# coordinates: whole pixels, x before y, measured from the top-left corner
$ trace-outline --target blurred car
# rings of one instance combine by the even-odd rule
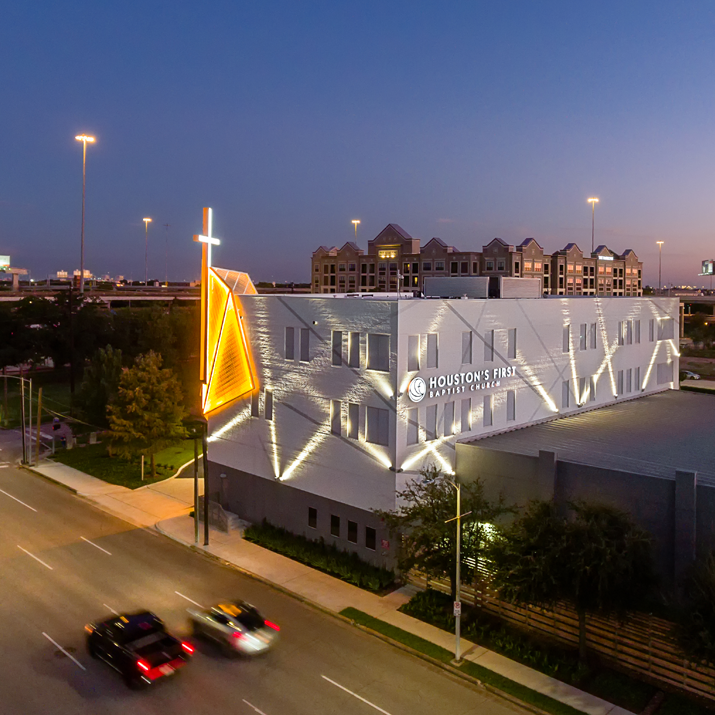
[[[165,677],[172,675],[179,669],[185,666],[195,649],[192,645],[169,634],[160,618],[149,611],[132,614],[118,615],[98,623],[90,623],[85,628],[87,635],[87,649],[91,657],[100,659],[121,674],[129,687],[136,689],[147,686]]]
[[[235,601],[219,604],[209,609],[188,609],[193,635],[208,638],[219,644],[226,655],[231,656],[240,654],[248,656],[261,654],[273,647],[278,640],[279,625],[264,619],[255,607],[242,601]]]
[[[691,371],[685,370],[682,371],[685,380],[686,379],[698,380],[700,379],[700,375]]]

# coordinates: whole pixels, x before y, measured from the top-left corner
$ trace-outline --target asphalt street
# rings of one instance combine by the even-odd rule
[[[431,715],[435,713],[499,715],[522,711],[480,690],[333,617],[148,530],[138,529],[98,510],[70,492],[3,461],[6,454],[0,440],[0,714],[5,715],[95,715],[99,713],[155,713],[299,715],[343,714],[348,715]],[[186,610],[193,602],[207,607],[227,598],[242,598],[259,607],[267,618],[281,625],[281,641],[273,651],[256,659],[225,660],[210,644],[192,640],[198,651],[188,667],[144,692],[128,690],[117,673],[86,654],[83,625],[117,613],[147,608],[157,613],[177,635],[188,635]]]

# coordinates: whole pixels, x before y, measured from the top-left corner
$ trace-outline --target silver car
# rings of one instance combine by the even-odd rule
[[[206,610],[188,609],[193,635],[197,637],[205,637],[216,641],[226,655],[231,656],[240,654],[250,656],[264,653],[274,646],[278,639],[279,626],[272,622],[265,620],[255,607],[244,602],[235,601],[223,603]]]

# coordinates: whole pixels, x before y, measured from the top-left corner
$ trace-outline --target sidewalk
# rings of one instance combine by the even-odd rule
[[[65,465],[46,460],[32,469],[50,479],[66,486],[106,511],[139,527],[153,528],[180,543],[206,552],[293,593],[334,613],[352,607],[452,652],[455,644],[453,635],[398,611],[417,590],[410,585],[382,597],[371,593],[244,540],[238,530],[227,534],[210,528],[210,546],[203,547],[203,526],[198,545],[194,541],[194,520],[188,515],[193,506],[193,480],[176,477],[135,490],[109,484]],[[461,643],[463,658],[589,715],[632,715],[628,711],[463,639]]]

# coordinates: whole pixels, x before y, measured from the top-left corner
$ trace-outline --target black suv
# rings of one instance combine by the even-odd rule
[[[100,623],[91,623],[84,627],[87,632],[87,648],[90,656],[103,660],[122,675],[127,685],[132,688],[147,686],[164,677],[171,675],[187,663],[194,650],[191,644],[178,640],[167,632],[163,622],[151,612],[142,612],[134,614],[118,615]]]

